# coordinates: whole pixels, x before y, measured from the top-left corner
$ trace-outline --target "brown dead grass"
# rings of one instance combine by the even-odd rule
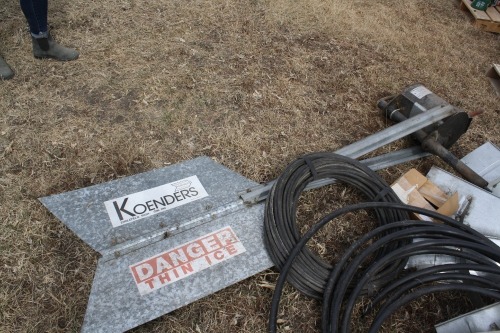
[[[500,105],[483,73],[493,63],[500,63],[500,36],[476,30],[454,0],[434,2],[385,0],[376,2],[357,1],[281,0],[228,1],[224,0],[157,0],[72,1],[50,0],[50,18],[53,34],[60,42],[80,49],[82,58],[72,63],[34,60],[30,52],[31,42],[26,32],[24,20],[16,2],[6,2],[0,10],[0,52],[16,71],[14,80],[0,83],[0,332],[76,332],[81,327],[95,267],[97,255],[38,204],[37,198],[115,179],[205,154],[258,183],[276,178],[287,163],[305,152],[332,151],[390,125],[374,106],[380,96],[401,92],[405,86],[419,81],[451,103],[468,111],[485,110],[452,150],[460,157],[488,140],[500,145]],[[275,272],[266,272],[140,327],[134,332],[265,332]],[[282,332],[316,332],[319,323],[318,304],[287,288],[282,304]],[[464,308],[432,310],[439,315],[429,317],[427,310],[434,300],[411,306],[417,311],[403,311],[388,322],[386,332],[429,331],[432,326],[419,325],[428,319],[436,322],[456,316]],[[395,167],[379,173],[391,182],[411,166],[425,172],[433,163],[445,167],[436,158]],[[341,228],[328,231],[323,237],[339,237],[341,244],[348,244],[357,228],[347,222]],[[304,218],[316,216],[315,210],[327,209],[311,195],[303,199]],[[404,140],[382,150],[398,149],[409,142]]]

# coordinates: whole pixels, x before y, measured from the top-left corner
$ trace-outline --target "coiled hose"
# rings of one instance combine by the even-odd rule
[[[317,153],[307,155],[290,164],[276,182],[266,204],[265,227],[265,240],[267,249],[280,273],[273,296],[268,330],[272,333],[277,331],[277,317],[280,298],[286,280],[304,294],[323,300],[322,311],[322,332],[349,332],[351,316],[355,305],[360,296],[367,295],[371,298],[371,305],[366,311],[376,311],[369,333],[377,332],[387,317],[403,305],[426,294],[453,290],[470,292],[500,300],[500,248],[485,236],[466,226],[438,213],[402,204],[390,188],[378,175],[355,160],[330,153]],[[307,183],[320,178],[333,178],[358,188],[372,201],[344,207],[325,216],[301,236],[297,229],[295,217],[298,198]],[[335,265],[330,265],[309,251],[305,245],[323,226],[345,214],[360,210],[373,210],[377,216],[379,227],[369,232],[352,244]],[[403,268],[409,257],[421,254],[445,254],[465,259],[467,263],[437,266],[414,272],[405,272]],[[409,212],[425,215],[443,223],[409,220]]]
[[[309,182],[321,179],[335,179],[352,186],[364,194],[369,201],[390,202],[401,202],[397,196],[384,180],[379,177],[374,171],[354,159],[332,153],[325,152],[309,154],[291,163],[277,180],[272,189],[266,202],[266,211],[264,221],[265,233],[264,237],[266,248],[275,266],[280,270],[301,237],[296,222],[297,203],[302,192]],[[322,299],[325,285],[332,267],[328,262],[311,252],[308,248],[304,248],[298,256],[295,263],[289,273],[288,280],[293,286],[306,295],[318,299]],[[374,210],[379,225],[407,219],[409,215],[404,211],[380,209]],[[384,279],[387,274],[393,274],[404,268],[406,261],[399,261],[392,264],[373,278],[374,282],[380,279]],[[376,252],[376,258],[381,258],[394,249],[402,245],[397,242]]]

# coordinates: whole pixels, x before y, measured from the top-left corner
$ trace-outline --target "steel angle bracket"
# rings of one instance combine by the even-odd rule
[[[57,217],[84,241],[102,255],[98,263],[81,332],[122,332],[135,327],[258,273],[272,266],[263,242],[264,205],[246,206],[238,197],[238,192],[243,188],[255,186],[253,182],[206,157],[201,157],[182,163],[78,190],[41,198],[41,202]]]
[[[458,112],[452,105],[439,105],[423,113],[396,124],[356,142],[346,146],[334,152],[334,153],[356,159],[366,154],[435,123]],[[373,170],[377,170],[429,155],[417,147],[413,147],[405,150],[390,153],[361,161]],[[265,200],[276,180],[247,189],[239,194],[246,204],[254,204]],[[333,180],[320,180],[309,184],[306,190],[315,188],[333,183]]]

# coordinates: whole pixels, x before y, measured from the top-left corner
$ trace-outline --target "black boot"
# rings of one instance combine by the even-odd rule
[[[50,58],[55,59],[61,61],[67,61],[76,60],[80,54],[76,50],[62,46],[53,40],[49,33],[48,38],[36,38],[32,37],[33,53],[35,57],[39,59],[46,58]]]
[[[10,79],[14,76],[14,72],[1,56],[0,57],[0,80],[6,80]]]

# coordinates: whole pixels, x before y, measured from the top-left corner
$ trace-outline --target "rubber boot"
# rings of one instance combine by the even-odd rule
[[[68,61],[75,60],[79,57],[79,52],[74,49],[68,48],[61,45],[54,41],[50,34],[49,34],[48,38],[36,38],[32,37],[33,53],[36,59],[50,58],[55,59],[61,61]]]
[[[14,76],[14,72],[1,56],[0,57],[0,80],[6,80],[10,79]]]

